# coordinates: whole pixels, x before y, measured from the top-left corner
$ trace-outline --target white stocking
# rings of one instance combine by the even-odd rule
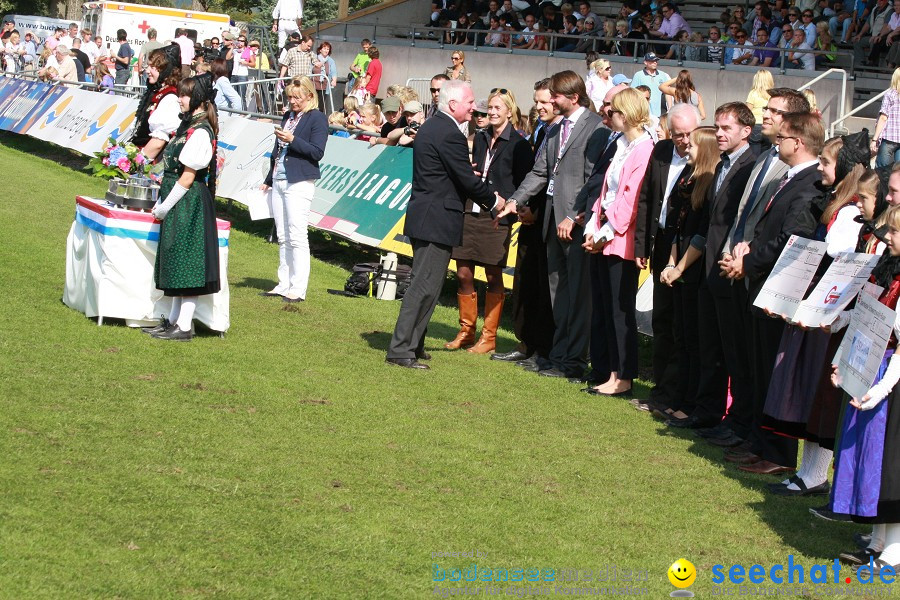
[[[182,305],[182,297],[176,296],[172,298],[172,305],[168,317],[169,322],[173,324],[177,323],[181,311]]]
[[[867,547],[872,550],[879,552],[883,551],[885,544],[885,532],[886,528],[885,524],[874,524],[870,542]]]
[[[824,484],[827,480],[827,470],[832,460],[833,452],[823,448],[818,444],[814,442],[806,441],[804,445],[803,455],[800,469],[797,473],[797,477],[803,480],[804,484],[809,488]],[[792,483],[787,488],[796,491],[800,489],[797,485]]]
[[[900,524],[895,523],[885,524],[885,545],[884,550],[879,558],[890,565],[895,565],[900,564]]]
[[[181,331],[190,331],[192,324],[193,316],[196,308],[197,296],[191,297],[183,297],[180,313],[176,324]]]

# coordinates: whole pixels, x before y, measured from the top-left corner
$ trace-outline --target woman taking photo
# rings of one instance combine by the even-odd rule
[[[218,126],[213,98],[215,94],[211,73],[180,81],[177,92],[177,97],[182,110],[181,122],[173,139],[167,144],[162,160],[164,171],[159,197],[164,199],[152,211],[155,218],[160,219],[159,240],[154,269],[155,286],[172,299],[172,307],[168,315],[159,326],[147,330],[154,338],[175,341],[190,341],[193,337],[192,320],[199,296],[217,293],[220,288],[219,253],[214,201],[216,174],[216,141]]]
[[[314,192],[315,181],[320,177],[319,162],[323,158],[328,135],[327,117],[317,109],[316,90],[308,77],[293,78],[285,92],[291,109],[283,116],[281,125],[275,128],[276,142],[271,154],[270,168],[262,190],[272,190],[272,211],[275,222],[279,246],[278,284],[271,291],[261,293],[265,296],[281,296],[285,302],[299,302],[305,300],[310,272],[310,257],[307,232],[308,217]]]
[[[464,65],[465,55],[463,51],[459,50],[454,50],[451,55],[452,65],[446,68],[445,73],[450,79],[466,81],[467,82],[471,82],[471,78]]]
[[[147,87],[135,113],[136,122],[132,142],[139,148],[146,158],[152,161],[160,154],[173,133],[177,130],[181,123],[180,114],[181,110],[177,90],[182,78],[180,54],[180,48],[176,43],[150,52],[146,69],[147,77]]]
[[[713,182],[715,170],[720,158],[714,127],[699,127],[690,134],[688,165],[675,186],[674,204],[672,209],[677,216],[674,239],[667,267],[660,273],[660,283],[673,288],[675,339],[682,341],[678,351],[679,370],[682,374],[669,406],[673,411],[669,416],[678,419],[686,418],[692,413],[700,375],[700,352],[698,296],[707,231],[709,223],[709,212],[705,204],[707,193]]]
[[[502,271],[506,263],[512,225],[516,219],[513,214],[501,219],[499,228],[494,229],[492,213],[483,211],[469,199],[464,218],[463,245],[453,249],[451,257],[457,261],[458,295],[460,330],[454,339],[444,346],[450,349],[472,346],[468,351],[474,353],[487,353],[495,350],[495,340],[504,302],[504,290]],[[502,197],[510,197],[533,167],[533,154],[529,142],[515,131],[514,123],[518,121],[519,111],[512,93],[505,89],[493,89],[489,96],[487,110],[489,126],[476,132],[473,147],[474,169],[489,186]],[[488,285],[485,299],[484,323],[480,339],[475,344],[475,334],[478,311],[477,295],[474,285],[474,272],[476,264],[484,267]]]
[[[676,78],[672,78],[658,86],[660,91],[673,99],[672,104],[688,103],[698,108],[702,120],[706,118],[706,113],[702,97],[696,90],[690,72],[686,69],[682,69]]]
[[[900,67],[893,72],[890,87],[883,99],[871,146],[873,155],[877,151],[876,164],[878,168],[888,166],[900,159],[900,131]]]
[[[609,380],[601,385],[584,390],[594,394],[631,396],[632,379],[637,376],[638,360],[638,344],[635,302],[639,272],[634,260],[634,233],[637,201],[654,142],[645,129],[651,123],[648,103],[643,94],[631,87],[615,95],[608,113],[612,130],[624,133],[617,141],[618,149],[609,167],[599,196],[592,208],[593,215],[586,225],[584,247],[589,253],[600,254],[597,266],[603,304],[600,308],[603,319],[604,336],[607,340],[611,373]]]

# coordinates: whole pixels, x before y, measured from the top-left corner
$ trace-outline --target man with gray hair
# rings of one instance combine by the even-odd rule
[[[657,278],[668,263],[674,236],[677,216],[673,212],[672,191],[687,165],[690,135],[700,125],[701,119],[698,109],[689,103],[674,104],[667,115],[671,139],[659,141],[653,150],[639,195],[635,228],[635,261],[639,269],[645,269],[649,264],[651,276]],[[675,400],[672,395],[678,388],[678,382],[683,375],[678,371],[678,357],[675,351],[674,316],[674,289],[666,285],[654,285],[652,320],[653,342],[653,386],[648,404],[640,404],[639,408],[657,408],[671,406]]]
[[[452,248],[461,245],[466,198],[470,198],[485,210],[502,209],[505,201],[491,192],[486,182],[474,173],[469,157],[467,141],[460,127],[471,120],[475,99],[471,87],[464,81],[450,80],[444,82],[438,100],[438,113],[421,124],[415,139],[411,196],[408,204],[403,234],[409,238],[413,249],[412,280],[403,300],[385,362],[407,368],[428,370],[429,366],[418,361],[431,359],[424,347],[424,337],[446,276]]]

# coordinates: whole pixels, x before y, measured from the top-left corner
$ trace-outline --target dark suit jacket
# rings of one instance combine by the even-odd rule
[[[811,203],[819,198],[824,192],[821,186],[821,176],[815,164],[798,173],[777,193],[772,198],[771,203],[765,198],[759,200],[767,207],[755,227],[753,239],[750,243],[750,251],[743,259],[745,273],[749,280],[750,303],[752,304],[791,235],[795,234],[801,237],[812,238],[817,225],[810,210]]]
[[[431,242],[453,247],[461,245],[465,205],[468,197],[487,210],[491,210],[496,202],[494,194],[486,183],[476,176],[469,160],[467,139],[459,129],[455,120],[447,114],[440,112],[422,124],[416,136],[413,164],[412,188],[404,226],[404,235],[417,240]]]
[[[598,132],[598,140],[602,140],[605,148],[594,164],[591,174],[578,194],[575,203],[575,213],[585,213],[585,223],[589,220],[593,205],[601,192],[609,165],[615,154],[617,147],[615,143],[609,144],[614,132],[602,127]]]
[[[729,170],[718,193],[715,193],[715,184],[722,167],[721,160],[717,166],[706,203],[709,223],[706,236],[707,240],[704,261],[704,273],[709,291],[717,296],[726,296],[731,294],[730,288],[732,281],[719,275],[721,269],[718,264],[720,256],[736,217],[741,198],[755,164],[755,157],[749,147],[736,161]]]
[[[650,258],[658,227],[661,209],[664,201],[669,170],[672,160],[675,143],[671,140],[660,140],[655,147],[651,155],[638,201],[635,225],[635,257]],[[672,221],[668,218],[674,208],[671,199],[667,206],[668,211],[666,222],[671,227]],[[665,240],[666,245],[671,245],[671,236]],[[656,265],[651,265],[652,270]]]
[[[486,183],[491,191],[495,191],[505,199],[510,197],[532,169],[534,158],[530,144],[513,128],[512,124],[508,124],[497,140],[493,158],[489,166]],[[473,161],[477,172],[484,173],[485,158],[492,133],[491,129],[487,128],[476,133],[473,145]],[[517,221],[517,214],[511,214],[500,222],[505,225],[510,225]],[[471,211],[473,203],[469,200],[466,206],[466,211]]]
[[[328,128],[327,119],[324,114],[316,110],[311,110],[304,114],[294,131],[294,140],[287,146],[284,164],[288,182],[293,183],[310,180],[320,179],[319,160],[323,158],[328,135]],[[278,150],[277,139],[271,155],[269,172],[265,181],[266,185],[272,186],[273,171]],[[284,115],[281,124],[283,128],[290,115],[290,111]]]

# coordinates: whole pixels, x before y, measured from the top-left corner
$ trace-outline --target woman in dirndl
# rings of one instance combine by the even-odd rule
[[[154,273],[155,286],[172,299],[172,309],[159,325],[149,331],[155,339],[189,341],[193,338],[192,321],[199,296],[217,293],[220,288],[218,241],[214,205],[217,123],[214,82],[211,74],[207,73],[181,81],[177,89],[182,111],[182,122],[171,141],[167,144],[163,158],[164,173],[159,198],[166,198],[153,209],[153,215],[161,221]]]

